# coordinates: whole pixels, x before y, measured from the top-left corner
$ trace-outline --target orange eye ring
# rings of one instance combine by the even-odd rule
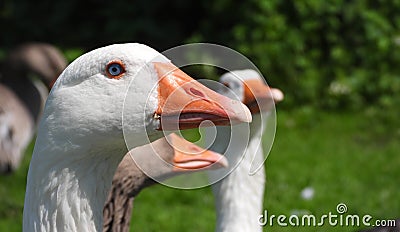
[[[112,61],[107,64],[105,70],[107,76],[112,79],[120,79],[124,74],[126,72],[124,63],[123,62],[119,60],[114,60],[116,61]]]

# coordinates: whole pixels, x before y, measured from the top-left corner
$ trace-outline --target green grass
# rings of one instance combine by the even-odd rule
[[[377,219],[386,219],[400,217],[400,194],[398,187],[400,157],[398,153],[399,149],[399,136],[384,138],[384,135],[377,136],[371,122],[363,114],[351,115],[329,114],[297,115],[282,113],[279,118],[278,129],[274,146],[267,163],[267,188],[264,206],[270,213],[289,215],[294,209],[307,211],[317,216],[331,212],[336,214],[336,205],[343,202],[347,205],[349,214],[370,215]],[[301,199],[300,191],[309,185],[315,189],[315,197],[309,201]],[[353,231],[357,228],[335,227],[305,228],[306,231]],[[293,228],[277,228],[281,231],[293,231]]]
[[[336,213],[336,205],[343,202],[348,206],[348,214],[370,215],[376,219],[388,219],[400,217],[400,192],[398,187],[400,176],[400,157],[399,128],[385,126],[388,133],[375,132],[376,122],[371,121],[361,113],[354,114],[346,113],[321,113],[309,111],[283,112],[279,110],[277,132],[274,145],[266,163],[267,181],[264,208],[270,214],[290,216],[293,211],[309,212],[318,217],[329,212]],[[195,231],[202,232],[214,230],[215,220],[212,192],[209,187],[196,190],[177,190],[162,186],[154,186],[143,191],[136,199],[133,216],[132,231]],[[0,177],[0,231],[20,231],[21,227],[23,200],[29,156],[27,156],[20,170],[15,174]],[[321,227],[278,227],[276,220],[273,227],[266,226],[264,231],[356,231],[361,228],[327,226]],[[300,191],[309,186],[315,189],[315,194],[311,200],[305,200],[300,197]],[[31,153],[31,146],[26,153]]]
[[[28,148],[20,169],[19,169],[14,173],[10,175],[2,176],[0,174],[0,231],[22,231],[22,216],[24,201],[26,178],[30,160],[33,149],[33,141]]]

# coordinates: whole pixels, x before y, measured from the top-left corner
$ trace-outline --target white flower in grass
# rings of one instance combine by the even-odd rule
[[[313,187],[308,187],[304,188],[301,192],[301,197],[305,200],[311,200],[314,196],[314,194],[315,192]]]

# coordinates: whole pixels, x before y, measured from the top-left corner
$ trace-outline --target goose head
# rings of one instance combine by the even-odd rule
[[[192,172],[223,168],[228,167],[228,160],[222,155],[210,150],[203,149],[196,145],[173,133],[165,137],[157,140],[152,143],[130,150],[124,157],[118,167],[113,179],[113,188],[121,188],[121,190],[116,192],[112,192],[113,195],[123,193],[127,196],[135,196],[145,187],[158,181],[164,180],[173,176]]]
[[[254,70],[248,69],[244,70],[238,70],[226,73],[220,77],[220,82],[233,91],[235,95],[239,97],[239,100],[245,104],[250,110],[252,114],[260,113],[260,111],[266,112],[270,110],[273,103],[279,102],[283,100],[283,94],[280,89],[272,88],[268,87],[263,79],[259,73]],[[226,90],[221,90],[221,93],[226,92]]]
[[[161,130],[173,130],[197,127],[204,120],[209,120],[218,125],[227,125],[233,122],[249,122],[251,118],[250,112],[240,102],[231,100],[208,89],[174,66],[167,58],[148,46],[140,44],[118,44],[97,49],[79,57],[66,68],[55,84],[48,99],[44,115],[44,122],[39,130],[48,131],[51,136],[45,139],[52,141],[68,141],[73,144],[97,144],[104,147],[114,143],[122,143],[123,131],[128,145],[132,148],[149,142],[147,136],[152,141],[163,136]]]
[[[63,230],[69,229],[77,231],[86,230],[100,231],[102,224],[102,211],[113,176],[118,165],[128,150],[151,142],[164,136],[163,130],[185,129],[197,127],[203,120],[209,120],[219,125],[228,125],[235,122],[251,122],[251,115],[248,109],[241,103],[219,95],[195,81],[176,67],[164,56],[146,45],[132,43],[112,45],[94,50],[79,57],[66,68],[57,80],[49,94],[41,121],[28,175],[24,212],[24,229],[50,230],[52,228]]]
[[[131,150],[123,159],[119,165],[113,179],[111,191],[109,193],[103,211],[103,231],[116,231],[122,228],[129,228],[132,211],[132,201],[140,192],[144,188],[161,181],[177,175],[206,170],[225,167],[227,166],[227,159],[220,154],[209,150],[205,150],[173,133],[168,136],[155,141],[152,143]]]
[[[238,125],[237,127],[227,128],[225,127],[217,128],[216,138],[213,140],[214,131],[209,128],[204,129],[206,133],[205,140],[207,145],[211,146],[211,149],[225,154],[228,159],[229,165],[229,170],[222,169],[210,172],[212,181],[220,179],[238,166],[246,167],[246,171],[252,173],[260,167],[263,161],[263,157],[257,154],[262,152],[261,139],[265,132],[268,122],[274,123],[274,116],[270,117],[274,104],[283,99],[283,93],[278,89],[268,87],[261,75],[254,70],[248,69],[245,70],[237,70],[226,73],[221,76],[219,80],[220,84],[211,83],[210,87],[214,89],[218,92],[226,96],[237,99],[244,103],[251,111],[253,119],[249,127],[241,127],[246,125]],[[271,124],[268,132],[276,130]]]
[[[220,168],[229,166],[226,158],[220,154],[212,151],[203,149],[196,145],[173,133],[167,137],[157,140],[150,144],[131,150],[130,155],[138,169],[148,177],[156,181],[161,181],[176,175],[182,174],[190,172],[201,171]],[[121,172],[118,168],[116,172]],[[124,159],[128,159],[125,156]]]

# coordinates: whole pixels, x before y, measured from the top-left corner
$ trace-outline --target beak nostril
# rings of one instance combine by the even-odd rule
[[[201,91],[196,89],[192,87],[192,88],[189,89],[190,93],[196,96],[203,98],[205,98],[205,96]]]

